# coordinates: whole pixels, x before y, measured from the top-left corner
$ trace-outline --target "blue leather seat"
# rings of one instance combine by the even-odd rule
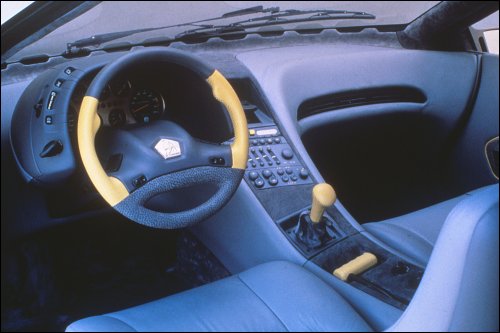
[[[143,305],[113,313],[79,320],[66,329],[70,332],[95,331],[370,331],[371,327],[350,304],[328,285],[302,267],[286,262],[270,262],[223,280]],[[498,185],[494,185],[469,196],[454,207],[448,216],[437,239],[421,282],[410,304],[398,320],[390,327],[384,328],[389,331],[499,331],[499,226]]]
[[[368,325],[346,301],[324,282],[303,268],[287,262],[272,262],[258,266],[239,274],[207,285],[136,307],[105,315],[83,319],[72,324],[67,328],[67,332],[100,331],[119,331],[123,332],[138,331],[372,331]]]
[[[437,204],[415,212],[382,221],[363,224],[363,228],[390,247],[412,259],[416,263],[424,267],[426,266],[440,232],[444,223],[452,209],[462,201],[473,196],[480,196],[481,194],[498,185],[490,185],[467,193],[452,199]]]

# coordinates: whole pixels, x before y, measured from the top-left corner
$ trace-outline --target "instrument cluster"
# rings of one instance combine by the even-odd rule
[[[161,93],[151,88],[140,84],[136,84],[127,78],[121,78],[112,81],[106,85],[99,99],[98,112],[104,126],[116,127],[120,127],[131,124],[138,124],[147,123],[159,119],[165,114],[166,108],[164,98]],[[83,80],[79,83],[74,92],[71,99],[72,108],[79,109],[83,98],[91,81],[91,77]]]

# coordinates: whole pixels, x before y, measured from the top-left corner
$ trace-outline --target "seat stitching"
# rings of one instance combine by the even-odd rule
[[[290,330],[285,324],[271,308],[253,289],[238,275],[237,274],[237,278],[254,294],[268,309],[276,318],[282,325],[286,330],[286,331],[290,332]]]
[[[115,317],[108,314],[106,315],[102,315],[102,317],[112,318],[113,319],[121,322],[135,332],[139,332],[136,329],[129,324],[127,323],[123,320]]]

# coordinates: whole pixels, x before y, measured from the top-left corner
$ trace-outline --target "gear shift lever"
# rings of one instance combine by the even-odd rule
[[[321,222],[325,209],[333,205],[336,200],[336,194],[332,186],[326,183],[322,183],[314,186],[312,193],[312,206],[310,214],[310,219],[312,223],[317,223]]]
[[[310,212],[305,212],[300,215],[299,220],[294,232],[297,241],[298,241],[310,249],[318,248],[328,240],[328,236],[323,216],[324,210],[334,204],[336,199],[336,195],[331,185],[326,183],[322,183],[314,186],[312,193],[312,206]]]

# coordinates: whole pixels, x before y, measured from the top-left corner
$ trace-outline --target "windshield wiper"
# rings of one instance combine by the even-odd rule
[[[177,35],[175,38],[180,39],[188,37],[195,37],[216,36],[228,33],[245,31],[247,29],[251,28],[284,24],[315,21],[326,20],[355,19],[375,19],[375,15],[364,12],[340,10],[295,10],[276,11],[269,15],[235,22],[228,25],[210,26],[204,26],[189,30]],[[309,15],[307,14],[312,14],[310,16],[298,18],[288,18],[288,17]]]
[[[114,40],[126,37],[134,34],[177,27],[187,26],[191,25],[196,26],[202,23],[222,19],[259,13],[272,13],[279,12],[279,7],[273,7],[265,8],[262,6],[255,6],[226,13],[218,17],[200,20],[191,22],[172,25],[152,28],[137,29],[125,31],[109,33],[94,35],[90,37],[81,39],[71,43],[67,43],[67,53],[70,54],[73,48],[82,48],[88,46],[99,45]],[[200,28],[210,28],[215,27],[212,25],[201,25]]]
[[[250,28],[275,25],[283,23],[292,23],[325,20],[354,19],[376,19],[374,15],[364,12],[340,10],[298,10],[292,9],[286,10],[282,10],[278,7],[273,7],[265,8],[262,6],[255,6],[244,9],[229,12],[217,17],[185,23],[159,27],[130,30],[126,31],[94,35],[71,43],[67,43],[67,53],[71,54],[73,48],[82,48],[88,46],[98,45],[135,34],[152,31],[185,26],[197,26],[197,28],[189,30],[175,36],[176,41],[187,37],[214,36],[226,33],[237,32]],[[270,13],[272,14],[236,22],[226,25],[217,25],[203,24],[205,22],[259,13]],[[311,16],[292,19],[288,17],[310,15]]]

